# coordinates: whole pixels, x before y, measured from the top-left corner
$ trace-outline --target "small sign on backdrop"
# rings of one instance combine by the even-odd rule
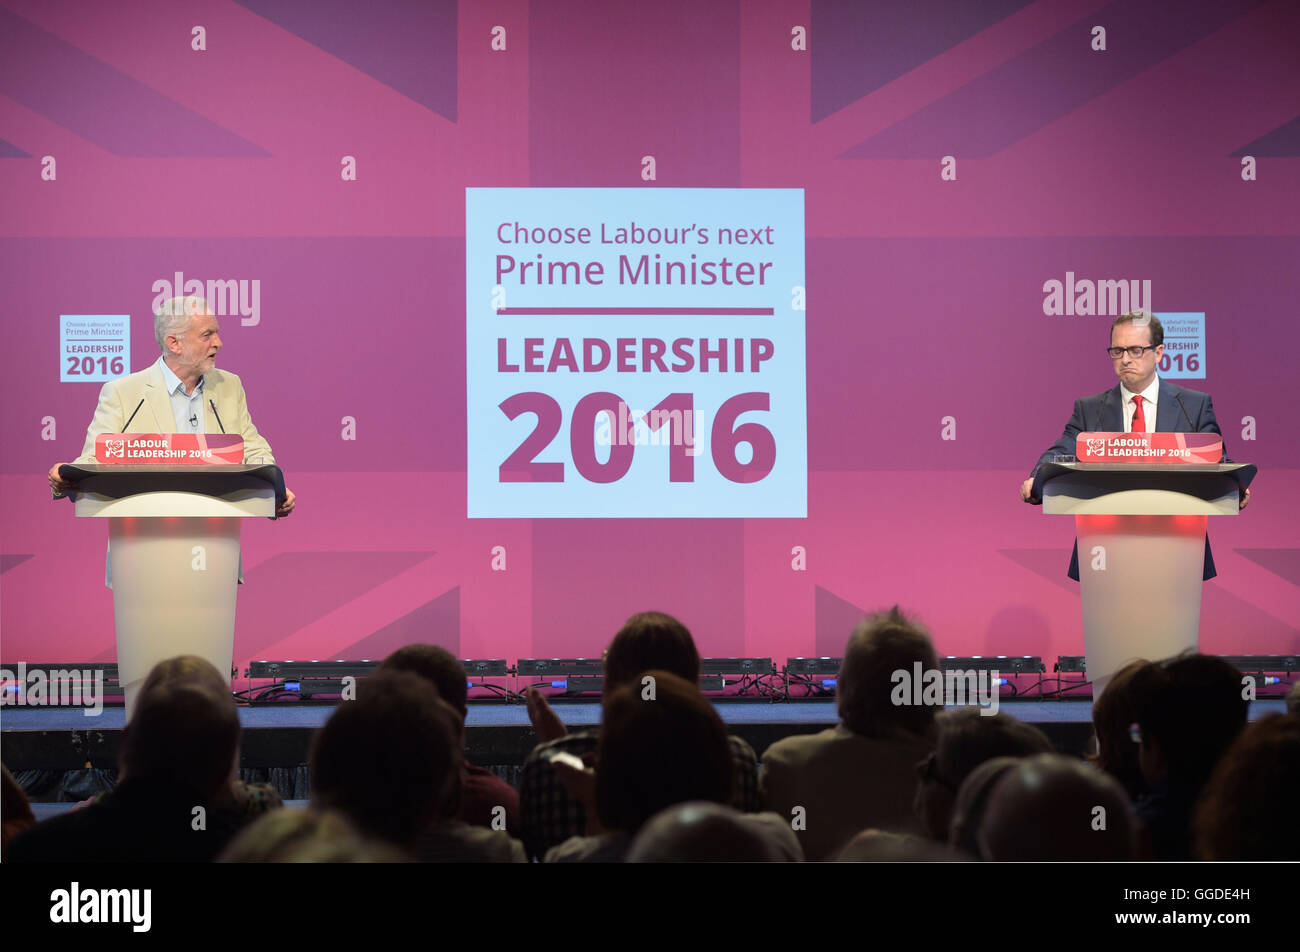
[[[60,348],[59,352],[60,382],[105,382],[125,375],[130,372],[130,315],[60,315]]]
[[[1158,374],[1165,379],[1206,379],[1206,358],[1205,313],[1170,313],[1158,315],[1164,330],[1164,354],[1158,366]]]

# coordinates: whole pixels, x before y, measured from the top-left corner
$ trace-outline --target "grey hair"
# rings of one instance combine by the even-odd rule
[[[211,307],[204,298],[193,296],[171,298],[163,302],[155,314],[155,338],[162,352],[166,352],[165,340],[167,336],[181,332],[188,327],[193,316],[197,314],[213,314]]]

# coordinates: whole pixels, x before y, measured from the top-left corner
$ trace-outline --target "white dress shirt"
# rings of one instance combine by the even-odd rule
[[[1156,432],[1156,411],[1160,380],[1157,374],[1146,389],[1139,394],[1144,398],[1142,402],[1145,425],[1145,432]],[[1128,390],[1122,382],[1120,386],[1124,412],[1124,432],[1133,432],[1133,420],[1136,410],[1136,405],[1133,400],[1135,394]]]
[[[203,397],[204,383],[205,378],[201,376],[191,395],[186,393],[182,381],[167,365],[161,355],[156,363],[161,369],[169,395],[177,433],[205,433]]]

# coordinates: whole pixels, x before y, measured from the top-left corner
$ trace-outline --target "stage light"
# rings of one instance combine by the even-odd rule
[[[824,674],[838,675],[843,659],[839,657],[793,657],[787,659],[785,670],[789,674],[803,674],[807,675]]]
[[[96,696],[101,704],[106,697],[123,697],[117,664],[89,661],[75,662],[41,663],[26,662],[0,663],[0,670],[6,697],[5,706],[19,707],[27,705],[27,688],[41,686],[40,700],[31,703],[46,707],[91,707]]]
[[[603,662],[598,659],[576,658],[525,658],[516,660],[514,673],[519,677],[547,677],[576,675],[598,677],[603,675]]]
[[[1269,672],[1294,676],[1300,668],[1300,655],[1245,655],[1243,656],[1217,656],[1239,670],[1243,674],[1262,674]]]
[[[1300,669],[1300,655],[1253,655],[1233,656],[1221,655],[1217,657],[1230,664],[1242,673],[1261,675],[1268,673],[1281,674],[1292,678]],[[1054,670],[1061,673],[1086,673],[1086,656],[1063,656],[1058,657]],[[1280,679],[1268,679],[1266,683],[1280,683]]]
[[[701,659],[701,671],[705,674],[722,675],[733,674],[762,676],[776,673],[771,657],[739,657],[717,658],[710,657]]]
[[[947,656],[940,659],[940,669],[944,671],[988,671],[1003,674],[1036,674],[1045,672],[1046,668],[1040,656],[1013,656],[998,655],[994,656],[971,656],[967,657]]]

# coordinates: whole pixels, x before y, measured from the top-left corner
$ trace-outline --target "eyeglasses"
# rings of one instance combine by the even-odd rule
[[[1155,346],[1132,346],[1127,348],[1117,347],[1113,347],[1107,348],[1108,355],[1113,359],[1117,359],[1121,357],[1126,353],[1133,359],[1140,359],[1146,351],[1155,349]]]

